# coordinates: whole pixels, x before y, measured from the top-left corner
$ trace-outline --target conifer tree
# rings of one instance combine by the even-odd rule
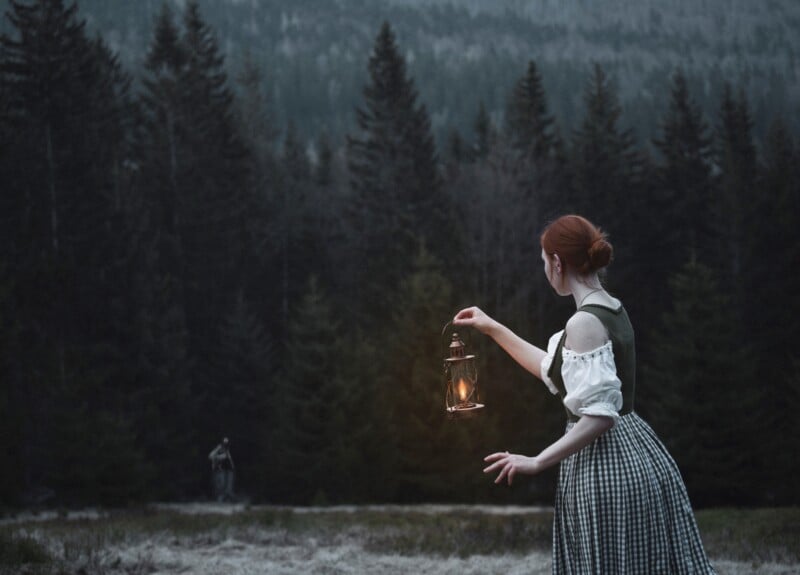
[[[398,286],[404,270],[412,259],[417,244],[422,238],[437,254],[457,253],[447,217],[449,212],[438,172],[438,161],[427,112],[424,106],[417,103],[417,93],[396,43],[394,34],[388,23],[384,23],[376,39],[368,66],[370,79],[364,90],[364,105],[357,111],[358,133],[348,139],[349,165],[354,193],[352,219],[357,235],[354,246],[358,268],[354,272],[359,301],[363,302],[362,317],[374,317]]]
[[[506,129],[511,140],[512,145],[522,156],[536,164],[541,164],[551,153],[554,145],[553,118],[548,114],[546,98],[540,75],[534,61],[530,61],[526,73],[515,85],[510,99],[507,116],[507,125]]]
[[[474,125],[475,138],[474,149],[474,154],[476,158],[485,158],[488,154],[492,146],[493,141],[496,136],[496,131],[492,124],[489,114],[483,101],[481,101],[475,118]]]
[[[262,168],[266,170],[270,169],[270,160],[274,160],[275,146],[278,139],[278,132],[271,106],[271,102],[264,90],[264,75],[254,58],[252,53],[248,50],[244,54],[241,66],[236,78],[239,89],[237,101],[238,123],[244,141],[247,147],[251,152],[251,159],[257,164],[263,164]],[[263,174],[265,178],[269,174]]]
[[[217,339],[217,327],[222,316],[234,300],[243,265],[241,258],[244,239],[242,190],[247,189],[247,152],[238,133],[234,118],[233,95],[227,83],[224,61],[213,32],[202,18],[196,2],[189,2],[184,10],[182,43],[187,61],[180,77],[181,104],[185,115],[185,164],[182,168],[181,191],[184,199],[181,232],[186,262],[186,291],[189,310],[190,334],[195,352],[202,354],[214,350]]]
[[[282,288],[281,282],[274,282],[274,269],[280,269],[278,248],[282,216],[282,193],[284,183],[279,154],[279,137],[271,102],[264,87],[264,74],[251,53],[246,51],[238,76],[237,123],[248,151],[248,175],[247,192],[242,199],[244,205],[245,233],[242,259],[247,262],[243,270],[242,284],[245,290],[245,296],[254,314],[259,317],[279,317],[281,312]],[[283,336],[285,326],[280,322],[270,322],[263,327],[273,338]]]
[[[205,423],[185,428],[207,439],[212,431],[216,406],[226,394],[226,377],[212,368],[220,365],[221,329],[245,279],[245,258],[252,253],[244,212],[251,206],[246,195],[251,189],[247,151],[240,136],[234,114],[233,95],[229,87],[223,59],[214,34],[202,17],[196,2],[189,2],[184,9],[180,30],[166,5],[162,8],[145,65],[142,99],[143,115],[141,186],[151,213],[149,236],[154,254],[148,256],[155,268],[150,284],[161,287],[158,306],[169,308],[170,326],[153,326],[156,338],[173,338],[175,360],[168,363],[183,382],[174,389],[185,389],[184,382],[191,382],[192,401],[182,413]],[[197,440],[192,448],[186,447],[178,458],[191,457],[197,461],[195,477],[207,472],[205,462],[197,456]]]
[[[244,297],[240,296],[224,321],[221,332],[220,349],[212,367],[215,376],[223,383],[224,391],[215,403],[214,410],[213,428],[205,438],[210,446],[224,436],[229,438],[236,463],[237,477],[237,492],[262,496],[269,490],[271,475],[271,469],[275,461],[272,451],[275,416],[272,403],[277,391],[275,377],[275,357],[274,348],[264,329]]]
[[[314,262],[309,260],[312,253],[310,246],[310,194],[312,183],[312,168],[304,147],[298,137],[294,124],[290,122],[287,128],[281,155],[281,179],[279,185],[280,197],[274,225],[279,247],[279,257],[281,273],[281,314],[284,334],[289,325],[290,308],[299,298],[305,282],[309,275],[309,271],[314,269]]]
[[[548,112],[545,91],[535,63],[531,60],[525,75],[519,79],[513,90],[509,105],[507,117],[507,130],[513,147],[519,155],[518,171],[520,184],[525,190],[526,203],[536,207],[531,217],[538,221],[559,211],[560,193],[568,187],[568,179],[564,169],[565,161],[563,144],[553,118]]]
[[[637,298],[640,294],[635,290],[625,293],[635,285],[635,262],[650,257],[652,253],[641,243],[642,228],[646,228],[653,216],[647,209],[643,192],[647,164],[634,143],[632,132],[619,126],[622,112],[614,85],[599,64],[595,64],[585,92],[585,116],[573,139],[570,167],[573,175],[567,202],[560,203],[561,211],[574,211],[590,219],[608,233],[615,248],[615,265],[609,273],[607,283],[609,289],[624,298],[628,309],[635,314],[645,306]]]
[[[791,429],[792,414],[800,408],[800,393],[797,386],[795,343],[800,334],[797,322],[785,320],[800,315],[800,305],[794,295],[800,290],[797,274],[791,271],[792,262],[800,261],[800,243],[791,240],[800,222],[800,173],[797,168],[798,155],[795,142],[780,118],[769,129],[764,148],[764,166],[747,209],[747,219],[757,223],[747,227],[745,260],[743,264],[743,282],[747,288],[744,312],[748,335],[760,381],[769,382],[769,390],[761,407],[763,430],[769,437],[762,439],[768,447],[764,451],[764,468],[772,471],[768,488],[773,497],[791,501],[793,496],[785,488],[785,477],[798,473],[798,458],[788,455],[797,450]]]
[[[706,124],[698,107],[691,99],[686,78],[680,70],[673,76],[668,110],[662,122],[661,137],[654,142],[664,158],[656,170],[657,182],[655,192],[648,201],[648,208],[658,215],[645,229],[649,231],[647,242],[653,251],[663,255],[640,263],[658,266],[651,270],[654,286],[667,285],[667,278],[679,268],[690,253],[709,253],[712,249],[712,203],[713,185],[711,174],[711,138]],[[656,307],[662,307],[667,304],[668,293],[660,293],[651,298],[651,304]]]
[[[630,207],[635,199],[634,176],[639,161],[630,130],[621,128],[619,124],[622,112],[615,89],[601,66],[595,63],[584,97],[586,109],[585,117],[574,136],[572,158],[574,174],[574,191],[571,208],[597,222],[616,235],[619,224],[630,212]]]
[[[290,323],[285,358],[274,400],[276,410],[274,452],[279,465],[272,469],[276,483],[275,492],[269,496],[280,501],[325,503],[337,498],[339,494],[336,488],[344,478],[341,453],[346,444],[349,409],[347,404],[348,392],[340,370],[338,335],[339,325],[325,296],[315,278],[311,278],[304,296]]]
[[[126,312],[127,258],[121,202],[121,168],[126,161],[127,79],[109,49],[99,40],[89,41],[74,3],[67,6],[60,0],[39,0],[26,4],[12,0],[8,14],[13,36],[3,38],[2,82],[8,115],[3,123],[16,134],[15,144],[2,164],[7,180],[9,250],[4,255],[6,265],[13,265],[17,276],[12,296],[19,336],[37,342],[14,359],[13,395],[20,403],[13,408],[25,417],[21,435],[29,481],[49,482],[62,500],[78,501],[96,488],[104,466],[117,467],[139,458],[132,434],[119,433],[114,451],[106,452],[93,439],[127,428],[130,413],[121,399],[133,384],[125,365],[128,360],[129,317]],[[74,445],[84,445],[84,468],[95,480],[78,487],[53,461],[57,443],[66,437]],[[83,420],[64,417],[62,412],[77,404],[91,410],[95,417]],[[134,466],[129,475],[116,477],[119,486],[141,482],[142,466]]]
[[[717,231],[719,244],[716,251],[719,266],[729,280],[741,283],[742,265],[746,256],[745,238],[750,231],[745,220],[746,206],[752,198],[757,177],[757,157],[752,132],[753,127],[746,99],[742,91],[736,98],[730,86],[726,84],[720,107],[716,138],[716,150],[715,159],[720,171],[717,194],[715,198]]]
[[[742,336],[741,317],[731,298],[721,289],[715,272],[692,257],[672,279],[673,307],[664,313],[661,326],[653,337],[659,343],[650,354],[651,360],[643,367],[648,383],[640,395],[648,417],[678,463],[693,501],[703,505],[715,505],[753,500],[756,496],[760,443],[756,424],[762,399],[759,386],[753,384],[755,375],[752,362],[733,359],[750,357],[750,348]]]
[[[142,118],[137,144],[140,173],[134,184],[142,197],[141,231],[136,246],[137,275],[131,289],[140,312],[137,319],[138,343],[137,369],[140,385],[135,401],[140,408],[137,424],[142,444],[150,460],[157,463],[153,492],[159,497],[173,497],[199,488],[196,474],[187,477],[186,469],[207,473],[206,465],[199,469],[198,435],[191,424],[196,419],[201,397],[191,391],[192,355],[190,349],[186,302],[184,296],[184,246],[180,224],[186,219],[182,209],[184,198],[181,187],[185,150],[184,137],[186,122],[180,94],[180,87],[186,56],[173,15],[167,4],[163,4],[155,25],[153,36],[144,65],[143,89],[139,97]]]
[[[341,169],[335,149],[327,130],[323,130],[315,143],[315,161],[313,165],[313,174],[309,200],[307,206],[308,214],[306,221],[308,240],[308,251],[306,256],[307,268],[320,278],[322,285],[335,286],[339,284],[339,265],[337,258],[341,257],[345,245],[343,225],[339,222],[345,210],[345,196],[342,192]]]
[[[416,257],[410,272],[402,283],[399,297],[393,308],[393,330],[385,362],[390,371],[380,390],[383,405],[389,410],[389,422],[392,438],[392,449],[396,451],[397,498],[401,501],[411,501],[458,497],[452,490],[453,483],[460,483],[462,494],[471,488],[467,469],[472,467],[470,460],[474,456],[468,434],[477,422],[447,420],[441,363],[445,346],[441,335],[442,327],[452,315],[453,287],[448,280],[440,263],[422,246]]]

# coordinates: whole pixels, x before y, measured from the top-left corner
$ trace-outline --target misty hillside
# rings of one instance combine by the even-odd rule
[[[668,0],[659,2],[635,0],[572,1],[416,0],[199,0],[200,8],[217,32],[233,74],[246,49],[263,65],[276,118],[293,119],[301,132],[310,135],[324,129],[339,135],[351,128],[353,109],[360,100],[368,56],[380,23],[387,19],[393,26],[439,137],[453,126],[468,134],[481,99],[499,122],[511,84],[523,73],[528,59],[538,62],[553,111],[567,129],[580,116],[583,85],[590,62],[599,61],[616,80],[626,111],[626,119],[643,139],[654,131],[652,108],[663,108],[667,78],[676,67],[683,67],[694,87],[695,97],[712,116],[724,81],[743,86],[749,96],[760,133],[776,114],[783,114],[797,128],[798,60],[800,49],[800,3],[793,0]],[[82,0],[78,5],[92,28],[100,31],[130,69],[136,70],[149,40],[151,25],[162,0]],[[171,0],[178,7],[184,0]]]

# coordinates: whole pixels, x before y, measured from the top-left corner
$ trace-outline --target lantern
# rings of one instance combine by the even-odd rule
[[[470,415],[485,406],[478,402],[478,391],[477,386],[478,380],[475,362],[475,355],[467,355],[465,345],[457,333],[453,331],[449,348],[449,357],[444,358],[444,370],[446,385],[446,411],[451,416],[461,416]]]

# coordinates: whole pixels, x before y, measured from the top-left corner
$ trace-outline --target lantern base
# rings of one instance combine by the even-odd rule
[[[450,418],[465,418],[472,417],[477,414],[478,411],[484,407],[484,404],[476,403],[470,403],[465,405],[455,406],[446,408],[447,413]]]

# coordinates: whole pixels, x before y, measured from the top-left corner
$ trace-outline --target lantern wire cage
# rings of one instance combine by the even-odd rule
[[[445,406],[447,413],[450,417],[469,417],[485,406],[478,402],[479,396],[477,384],[478,380],[477,368],[475,364],[475,355],[466,355],[466,345],[461,339],[458,332],[452,331],[449,347],[449,357],[444,357],[445,401]],[[443,345],[445,341],[444,337],[453,322],[448,322],[443,328],[442,333]],[[467,329],[468,343],[471,343],[471,332]]]

